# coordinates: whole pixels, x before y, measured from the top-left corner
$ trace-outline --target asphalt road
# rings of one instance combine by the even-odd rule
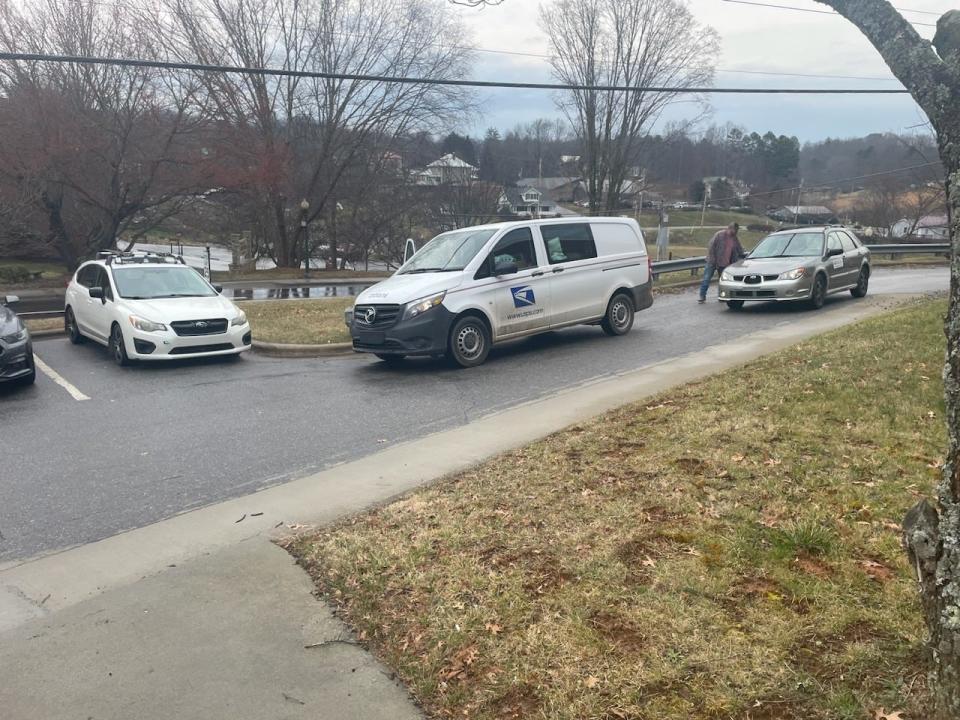
[[[14,561],[103,538],[195,508],[250,492],[377,451],[382,447],[469,422],[474,418],[594,379],[674,357],[801,317],[810,311],[791,306],[753,305],[736,314],[713,302],[697,306],[693,289],[679,294],[658,296],[653,307],[639,314],[632,333],[622,338],[608,338],[596,327],[575,328],[519,341],[494,350],[485,366],[466,371],[449,369],[439,360],[415,360],[395,369],[366,356],[324,359],[271,359],[249,353],[238,360],[187,361],[120,368],[111,363],[104,348],[90,343],[75,348],[63,337],[36,340],[35,353],[72,391],[42,373],[33,388],[0,388],[0,561]],[[871,293],[910,293],[943,290],[948,286],[947,268],[877,270],[871,283]],[[842,313],[856,301],[846,293],[830,298],[821,313]]]

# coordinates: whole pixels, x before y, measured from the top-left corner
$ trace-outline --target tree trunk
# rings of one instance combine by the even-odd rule
[[[952,246],[950,300],[945,326],[947,349],[943,377],[945,390],[948,451],[939,487],[937,510],[924,500],[913,507],[904,520],[904,538],[910,560],[917,573],[922,608],[930,634],[929,647],[933,663],[932,673],[935,715],[940,720],[960,718],[960,147],[956,145],[960,138],[953,130],[944,128],[939,133],[940,151],[947,175],[946,188]]]

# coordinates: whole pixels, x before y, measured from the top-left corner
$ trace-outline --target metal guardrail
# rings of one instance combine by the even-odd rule
[[[951,247],[949,243],[903,243],[901,244],[864,244],[875,255],[890,255],[892,259],[900,255],[917,254],[930,254],[937,255],[942,254],[949,257]],[[663,261],[656,261],[652,263],[654,280],[662,273],[682,272],[689,270],[692,277],[707,264],[705,255],[687,258],[674,259]]]
[[[943,255],[949,257],[951,249],[950,243],[902,243],[900,244],[864,244],[875,255],[890,255],[892,259],[902,255],[921,254]],[[652,262],[653,278],[657,279],[659,275],[666,273],[689,271],[692,277],[706,266],[706,256],[674,259],[663,261]],[[58,317],[64,314],[63,310],[19,312],[20,316],[26,318],[47,318]]]

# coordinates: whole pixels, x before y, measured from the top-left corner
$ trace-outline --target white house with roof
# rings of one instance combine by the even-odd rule
[[[894,223],[891,228],[891,234],[896,238],[903,238],[909,235],[914,237],[932,241],[949,241],[949,223],[946,215],[929,215],[922,217],[918,220],[903,218]]]
[[[479,169],[461,159],[451,152],[428,164],[425,169],[414,172],[413,177],[415,184],[426,186],[437,186],[447,184],[464,184],[477,179]]]
[[[528,217],[563,216],[574,215],[576,214],[559,205],[546,193],[534,187],[527,185],[519,185],[512,187],[506,187],[500,197],[498,205],[501,212],[508,212],[515,215]]]

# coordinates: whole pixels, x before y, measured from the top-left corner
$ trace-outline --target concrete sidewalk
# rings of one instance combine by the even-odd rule
[[[325,605],[314,598],[310,581],[285,552],[270,543],[285,522],[328,523],[613,408],[749,361],[825,331],[875,315],[903,303],[909,297],[872,296],[843,313],[816,314],[695,353],[591,382],[481,419],[470,424],[386,449],[380,453],[263,491],[184,514],[97,542],[39,558],[0,566],[0,708],[2,720],[70,718],[156,719],[205,717],[262,720],[277,718],[419,718],[416,707],[371,657],[356,646]]]
[[[348,629],[311,595],[313,584],[285,551],[260,537],[75,605],[49,617],[28,622],[0,636],[0,716],[6,720],[164,720],[194,718],[253,720],[309,718],[313,720],[404,720],[422,717],[408,695],[366,651],[354,644]]]

